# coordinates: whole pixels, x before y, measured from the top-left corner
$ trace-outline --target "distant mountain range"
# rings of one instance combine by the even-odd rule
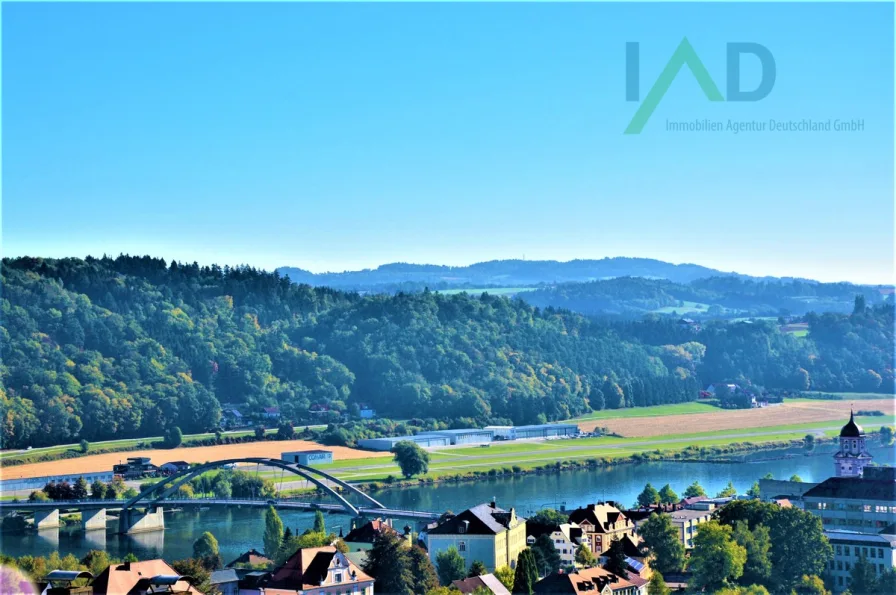
[[[698,318],[733,318],[802,315],[812,311],[851,313],[857,295],[862,295],[869,306],[892,298],[892,286],[857,285],[848,283],[826,283],[800,278],[757,277],[691,264],[675,264],[653,259],[616,257],[597,260],[549,261],[506,260],[485,262],[459,267],[394,263],[367,270],[317,274],[293,267],[281,267],[276,271],[298,283],[371,293],[415,292],[425,290],[482,292],[517,297],[535,306],[562,308],[586,314],[631,317],[650,313]]]
[[[679,283],[688,283],[694,280],[721,276],[745,279],[787,281],[793,279],[768,277],[760,278],[723,271],[695,264],[674,264],[654,259],[642,258],[614,257],[595,260],[547,261],[525,260],[495,260],[457,267],[439,265],[398,263],[385,264],[374,269],[336,273],[315,273],[295,267],[280,267],[276,271],[297,283],[361,290],[378,288],[376,286],[407,284],[430,284],[438,288],[461,287],[507,287],[594,281],[622,277],[636,277],[664,279]]]

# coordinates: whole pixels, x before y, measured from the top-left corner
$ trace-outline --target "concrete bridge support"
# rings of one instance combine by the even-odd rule
[[[107,521],[106,509],[99,509],[97,510],[86,510],[82,511],[82,523],[85,531],[100,530],[106,531]]]
[[[153,531],[163,530],[165,528],[163,508],[159,507],[153,512],[148,510],[142,513],[129,509],[122,509],[120,513],[119,522],[119,533],[126,534],[132,534]]]
[[[34,525],[38,530],[58,528],[62,526],[58,509],[54,509],[50,510],[36,510],[34,513]]]

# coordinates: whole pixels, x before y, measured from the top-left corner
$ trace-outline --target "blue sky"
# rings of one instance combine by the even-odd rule
[[[130,252],[205,263],[300,266],[315,271],[355,269],[396,261],[462,264],[498,258],[558,259],[643,256],[752,273],[870,282],[893,281],[893,4],[566,4],[562,5],[460,4],[323,5],[319,4],[6,4],[3,9],[3,255],[81,256]],[[638,104],[625,101],[625,42],[641,42],[641,98],[686,35],[724,95],[726,42],[753,41],[769,47],[778,68],[775,88],[763,101],[709,103],[688,71],[681,72],[640,135],[622,135]],[[667,132],[664,121],[713,120],[864,120],[859,132],[773,133]],[[755,87],[760,74],[751,57],[744,57],[743,88]]]

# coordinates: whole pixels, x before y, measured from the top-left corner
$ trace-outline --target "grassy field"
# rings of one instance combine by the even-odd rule
[[[834,392],[830,393],[818,391],[807,391],[803,394],[810,395],[835,395],[841,400],[861,400],[892,399],[896,399],[896,396],[882,393],[869,393],[847,392]],[[817,403],[821,400],[827,399],[813,399],[811,398],[788,399],[788,402],[810,402]]]
[[[643,417],[652,417],[698,413],[719,412],[720,408],[704,402],[688,402],[683,403],[633,408],[597,411],[573,419],[572,422],[606,419],[613,419]]]

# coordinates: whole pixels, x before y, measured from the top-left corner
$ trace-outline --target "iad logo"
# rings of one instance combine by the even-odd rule
[[[759,101],[770,93],[774,85],[776,77],[776,64],[771,52],[761,44],[749,42],[727,43],[727,101]],[[709,101],[726,101],[704,65],[685,36],[679,45],[634,115],[624,134],[639,134],[658,105],[683,66],[688,66]],[[626,42],[626,101],[639,101],[640,96],[639,42]],[[762,69],[762,76],[758,86],[753,91],[743,91],[740,87],[740,54],[753,54],[759,59]]]

